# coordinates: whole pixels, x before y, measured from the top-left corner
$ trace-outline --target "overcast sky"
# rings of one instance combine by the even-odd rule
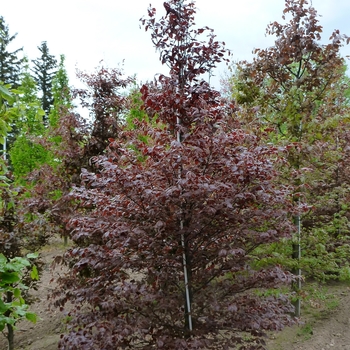
[[[10,29],[10,34],[18,33],[11,50],[23,46],[28,59],[36,59],[40,54],[37,48],[43,40],[47,42],[50,52],[58,57],[63,53],[66,57],[66,66],[72,85],[78,85],[75,76],[75,69],[93,71],[103,59],[103,65],[113,68],[125,60],[124,70],[127,75],[136,75],[140,81],[152,80],[156,73],[167,73],[167,68],[159,63],[158,56],[152,45],[149,33],[139,28],[140,24],[139,19],[146,14],[149,3],[157,9],[157,17],[164,15],[163,0],[62,0],[58,1],[38,0],[9,0],[2,3],[0,11]],[[267,24],[276,20],[280,23],[285,0],[196,0],[197,10],[196,22],[198,26],[206,25],[214,29],[218,40],[226,42],[226,47],[233,51],[233,60],[251,59],[253,48],[264,48],[273,44],[273,37],[265,38],[265,31]],[[333,29],[339,29],[342,33],[350,35],[350,0],[312,0],[313,5],[321,16],[320,23],[324,28],[324,40],[328,39]],[[225,68],[221,67],[215,72],[216,76],[212,81],[215,86],[219,87],[219,79],[224,73]],[[344,55],[350,54],[350,47],[343,50]]]

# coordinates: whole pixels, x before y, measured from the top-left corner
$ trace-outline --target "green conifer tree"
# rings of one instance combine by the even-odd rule
[[[9,31],[9,27],[5,23],[4,18],[0,15],[0,81],[6,84],[10,84],[12,88],[17,88],[19,84],[21,71],[24,63],[25,59],[24,57],[20,58],[18,57],[19,53],[24,49],[20,48],[12,52],[8,51],[8,47],[11,42],[16,38],[17,34],[10,35]]]
[[[53,104],[52,87],[52,82],[53,78],[56,73],[57,61],[55,57],[49,53],[49,51],[46,40],[45,42],[44,40],[38,48],[41,53],[41,56],[35,60],[32,60],[34,66],[32,70],[33,74],[33,77],[42,93],[41,102],[42,100],[42,107],[45,112],[44,122],[47,122],[50,111]]]

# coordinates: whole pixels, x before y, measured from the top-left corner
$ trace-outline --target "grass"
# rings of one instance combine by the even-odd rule
[[[311,323],[306,323],[304,326],[300,327],[299,328],[297,332],[297,336],[302,337],[304,341],[310,339],[313,334],[313,328]]]
[[[279,333],[271,334],[272,341],[269,343],[268,350],[285,350],[285,345],[302,342],[312,339],[315,327],[317,327],[317,323],[325,319],[330,318],[340,305],[340,297],[349,286],[349,282],[330,282],[326,284],[321,284],[312,282],[304,283],[303,289],[302,312],[300,323],[292,327],[288,327]]]

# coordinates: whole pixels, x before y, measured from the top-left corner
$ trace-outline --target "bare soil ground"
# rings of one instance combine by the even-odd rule
[[[302,316],[299,325],[284,330],[278,333],[271,333],[267,342],[267,350],[350,350],[350,286],[338,283],[327,287],[320,298],[311,299],[304,303]],[[51,271],[50,265],[56,255],[60,254],[65,250],[61,241],[54,241],[51,245],[43,249],[42,254],[45,264],[40,283],[40,288],[34,293],[38,301],[30,307],[40,318],[36,325],[25,321],[18,324],[18,328],[15,332],[15,350],[56,350],[59,339],[65,328],[65,315],[58,310],[49,310],[47,296],[51,290],[58,287],[51,279],[59,274],[60,270]],[[7,342],[5,338],[0,336],[0,349],[7,350]]]
[[[40,279],[39,290],[31,292],[37,302],[31,305],[30,309],[38,315],[39,319],[36,324],[26,321],[20,322],[17,326],[17,330],[15,330],[15,350],[57,350],[60,336],[64,329],[64,321],[65,315],[58,310],[49,310],[48,293],[58,286],[51,280],[63,272],[58,269],[53,271],[50,267],[54,257],[64,252],[63,242],[55,239],[51,244],[43,249],[41,253],[44,263],[44,267]],[[5,337],[0,335],[0,349],[3,350],[7,349],[7,341]]]
[[[320,299],[311,299],[302,306],[302,312],[300,324],[286,329],[276,334],[271,334],[268,343],[268,350],[324,350],[328,349],[339,350],[350,350],[350,288],[348,284],[340,283],[334,283],[325,289]]]

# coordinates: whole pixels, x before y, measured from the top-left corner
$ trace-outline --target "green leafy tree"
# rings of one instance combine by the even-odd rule
[[[129,94],[128,97],[128,112],[126,113],[125,122],[127,128],[133,129],[137,127],[137,122],[140,122],[145,120],[149,120],[147,113],[145,112],[144,105],[142,98],[142,95],[139,88],[135,86],[131,89]]]
[[[26,182],[25,176],[35,169],[39,168],[44,164],[54,164],[52,151],[56,147],[60,147],[58,138],[52,135],[51,131],[45,127],[43,118],[46,112],[41,108],[41,102],[38,97],[38,91],[37,86],[33,78],[27,70],[23,75],[21,86],[18,89],[18,99],[17,103],[18,111],[18,115],[14,126],[17,130],[17,137],[10,151],[10,155],[11,163],[16,180],[23,184]],[[68,85],[68,77],[64,65],[64,57],[62,54],[59,68],[52,81],[52,90],[53,104],[49,116],[50,126],[55,129],[58,125],[59,116],[69,112],[72,106],[70,89]],[[51,139],[51,146],[49,144]]]
[[[23,291],[27,291],[32,285],[32,280],[38,280],[38,270],[29,260],[37,257],[37,255],[31,254],[27,254],[25,258],[21,257],[24,240],[23,229],[21,231],[21,221],[16,210],[16,201],[18,193],[12,188],[12,181],[6,166],[6,160],[0,157],[0,331],[7,327],[8,350],[14,350],[14,331],[16,322],[22,319],[26,319],[33,322],[36,322],[36,315],[28,311],[28,306],[23,297]],[[10,125],[17,114],[17,108],[12,106],[15,102],[14,92],[3,86],[0,81],[0,142],[5,145],[7,134],[10,130]],[[27,232],[24,239],[29,240]]]
[[[41,53],[40,57],[32,61],[34,65],[33,70],[33,76],[40,90],[42,95],[41,99],[42,103],[42,107],[45,112],[45,116],[44,121],[46,122],[52,106],[53,104],[52,86],[52,82],[53,78],[56,73],[57,65],[57,61],[54,56],[49,53],[49,49],[45,40],[38,48]]]
[[[25,319],[36,324],[37,318],[36,314],[29,311],[29,306],[23,297],[23,291],[28,289],[24,281],[26,275],[26,271],[30,270],[30,278],[37,281],[39,278],[38,271],[35,265],[31,263],[30,259],[37,258],[37,254],[27,254],[26,257],[17,257],[9,259],[4,255],[0,253],[0,331],[2,332],[6,326],[7,330],[8,350],[14,350],[14,332],[16,323],[21,320]]]
[[[4,161],[7,157],[6,150],[7,135],[11,128],[10,126],[14,117],[15,113],[14,114],[13,109],[8,107],[8,106],[14,102],[14,95],[10,92],[8,84],[6,87],[0,80],[0,139],[0,143],[2,147],[3,152],[2,153],[1,164],[4,168]]]
[[[37,87],[35,82],[29,72],[28,69],[24,72],[21,83],[18,89],[18,94],[16,103],[15,103],[17,115],[14,123],[13,130],[15,129],[16,138],[11,144],[9,151],[10,159],[13,172],[17,181],[25,183],[24,177],[34,169],[40,167],[42,164],[47,163],[51,160],[50,154],[39,142],[41,136],[46,132],[43,120],[44,112],[41,106],[41,102],[37,95]],[[36,136],[40,138],[35,139]]]
[[[49,118],[49,122],[51,126],[56,127],[58,126],[59,116],[63,113],[69,111],[73,107],[72,102],[72,97],[71,90],[69,86],[69,81],[67,72],[65,68],[65,55],[60,55],[60,61],[57,72],[55,74],[52,80],[52,91],[53,105],[50,111]]]
[[[36,82],[30,74],[28,66],[27,65],[21,77],[21,81],[20,85],[17,90],[17,95],[18,97],[16,103],[18,116],[16,120],[16,127],[22,132],[28,133],[36,135],[41,135],[44,133],[45,129],[43,122],[44,111],[41,107],[41,102],[38,96],[38,88]]]

